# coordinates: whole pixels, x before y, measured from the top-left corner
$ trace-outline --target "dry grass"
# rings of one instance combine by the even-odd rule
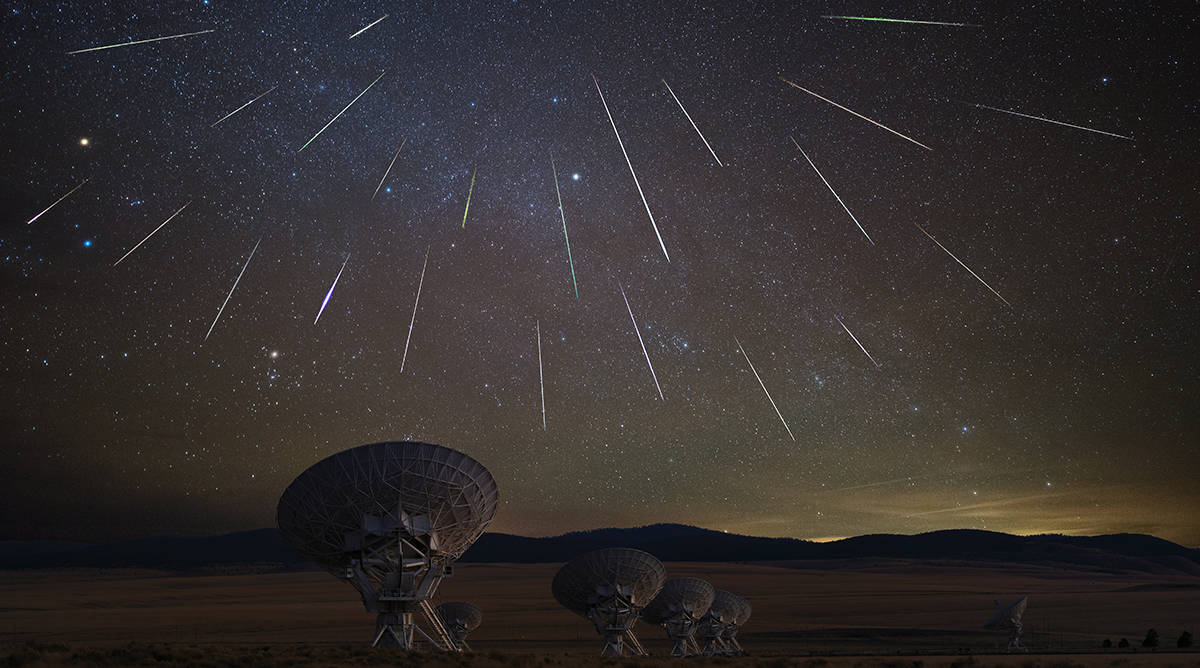
[[[274,646],[184,645],[131,643],[117,647],[90,647],[32,642],[0,648],[0,668],[47,668],[60,666],[113,667],[147,667],[184,666],[201,668],[329,668],[349,666],[386,666],[409,668],[621,668],[688,666],[695,668],[927,668],[1086,668],[1138,666],[1171,667],[1200,666],[1200,654],[1143,654],[1127,657],[1108,655],[1039,656],[1035,655],[1006,656],[838,657],[820,658],[792,657],[757,657],[674,660],[666,658],[634,659],[602,659],[591,655],[483,652],[460,655],[407,653],[403,651],[342,645],[282,645]]]
[[[469,600],[484,609],[484,623],[469,639],[478,652],[469,656],[411,656],[364,648],[375,625],[350,586],[322,573],[187,576],[150,572],[0,572],[0,668],[6,665],[75,665],[330,666],[339,665],[486,666],[596,666],[678,665],[667,660],[602,662],[594,657],[601,644],[590,624],[559,607],[548,590],[556,565],[464,564],[443,585],[438,600]],[[1031,595],[1026,640],[1037,652],[1098,650],[1103,638],[1127,638],[1137,646],[1149,626],[1159,629],[1166,650],[1183,629],[1200,630],[1200,598],[1194,590],[1163,585],[1196,584],[1196,579],[1112,576],[1051,571],[996,572],[982,569],[889,564],[879,567],[798,569],[761,565],[668,563],[671,576],[697,576],[749,598],[755,613],[739,637],[755,658],[685,662],[697,666],[887,666],[900,667],[991,666],[1200,666],[1200,655],[1134,652],[1060,656],[989,656],[1006,638],[979,628],[993,609],[992,599]],[[639,624],[638,635],[654,656],[666,656],[669,647],[663,632]]]

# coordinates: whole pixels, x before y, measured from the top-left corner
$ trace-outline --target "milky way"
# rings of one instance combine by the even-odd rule
[[[413,437],[464,450],[492,469],[503,498],[493,529],[530,534],[668,520],[745,533],[813,537],[970,527],[1019,532],[1145,531],[1197,545],[1196,445],[1200,443],[1196,169],[1198,124],[1189,62],[1195,12],[1148,6],[976,10],[937,5],[871,7],[869,16],[966,23],[976,27],[824,19],[848,7],[735,3],[706,8],[678,3],[226,3],[213,1],[108,7],[81,2],[4,9],[0,266],[0,371],[6,398],[0,417],[0,538],[110,538],[168,531],[209,532],[269,526],[280,490],[314,460],[365,442]],[[789,138],[806,151],[875,242],[868,244]],[[784,83],[783,78],[921,141],[915,145]],[[923,228],[987,280],[988,292],[922,232]],[[735,340],[744,344],[780,412],[773,412]],[[617,283],[624,287],[646,349],[638,349]],[[594,81],[598,80],[632,164],[627,165]],[[337,290],[314,325],[315,306],[337,275]]]

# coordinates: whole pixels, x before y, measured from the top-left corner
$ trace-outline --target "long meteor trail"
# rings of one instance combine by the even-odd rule
[[[386,14],[385,15],[367,25],[356,32],[349,37],[348,40],[353,39],[367,30],[386,19],[390,15]]]
[[[134,246],[113,264],[114,267],[119,264],[130,255],[181,212],[192,202],[190,201],[186,203],[164,221],[149,234]]]
[[[853,333],[846,326],[839,316],[835,315],[835,318],[843,328],[851,337],[858,346],[868,357],[877,368],[881,368],[881,366],[875,359],[866,349]]]
[[[793,144],[800,150],[800,151],[822,180],[841,205],[867,239],[875,246],[875,243],[856,218],[822,174],[806,153],[792,137]]]
[[[462,228],[465,229],[465,224],[466,222],[473,190],[477,168],[473,168],[469,189],[468,196],[464,210],[462,222]]]
[[[259,99],[277,88],[277,86],[272,86],[271,88],[265,91],[226,115],[217,121],[210,125],[210,128],[215,127],[219,124],[255,102]]]
[[[685,116],[702,140],[718,164],[723,167],[723,165],[710,145],[684,107],[679,99],[674,93],[664,78],[662,81],[685,115]]]
[[[784,82],[804,92],[852,114],[902,138],[927,150],[932,151],[932,148],[863,115],[801,86],[781,76],[779,78]]]
[[[347,257],[330,287],[322,303],[318,313],[314,321],[314,325],[316,325],[331,297],[350,257],[348,253]]]
[[[420,276],[418,288],[416,294],[412,316],[410,322],[410,326],[406,340],[400,371],[402,373],[404,368],[414,325],[422,287],[429,254],[429,249],[427,248],[423,265]]]
[[[72,55],[109,49],[161,41],[192,36],[215,32],[215,28],[206,30],[173,35],[147,39],[126,42],[108,45],[88,48],[68,52],[68,55]]]
[[[966,270],[1008,306],[1012,305],[986,282],[980,277],[970,268],[966,265],[935,238],[926,231],[923,227],[918,224],[914,223],[916,227],[936,244],[961,266]]]
[[[576,278],[570,246],[565,217],[565,211],[563,207],[557,174],[552,154],[551,156],[551,162],[558,200],[558,206],[562,222],[565,242],[575,295],[578,300],[579,295]]]
[[[640,344],[646,359],[649,368],[661,399],[665,402],[665,398],[653,367],[642,337],[639,330],[627,298],[624,292],[623,287],[618,280],[618,285],[624,300]]]
[[[204,339],[207,341],[231,297],[234,292],[259,245],[261,242],[261,237],[253,248],[240,272],[237,277],[226,298],[222,304]]]
[[[1133,141],[1132,137],[1099,130],[1042,117],[994,107],[986,105],[971,103],[965,103],[978,108],[982,108],[1026,118],[1037,120],[1058,125],[1123,139]]]
[[[376,189],[372,196],[372,202],[377,195],[388,175],[406,142],[407,138],[404,138],[401,145],[399,146],[387,168]]]
[[[84,180],[50,205],[27,221],[27,225],[31,224],[55,206],[64,200],[88,182],[89,178]]]
[[[670,258],[647,201],[633,168],[629,157],[619,134],[617,127],[605,100],[594,73],[593,79],[605,110],[611,124],[636,186],[644,205],[657,238],[668,262],[670,262]]]
[[[759,383],[790,437],[795,442],[796,440],[789,427],[762,380],[749,358],[739,340],[735,335],[735,340],[747,363]]]
[[[934,25],[960,27],[982,27],[980,24],[919,20],[888,18],[851,16],[823,15],[820,18],[880,22],[884,22],[912,24]]]
[[[546,414],[544,388],[544,379],[542,357],[542,352],[540,332],[540,321],[535,321],[536,327],[539,372],[539,380],[541,396],[541,402],[543,430],[546,431]]]
[[[299,149],[297,152],[301,152],[310,144],[354,104],[381,79],[386,73],[386,71],[381,73],[378,77],[336,115]]]

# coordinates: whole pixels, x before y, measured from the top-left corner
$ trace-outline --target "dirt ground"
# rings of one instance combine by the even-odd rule
[[[655,665],[659,662],[592,661],[601,646],[589,623],[560,607],[551,597],[549,584],[558,565],[461,564],[442,587],[437,600],[470,600],[484,611],[483,625],[468,638],[475,652],[470,657],[416,658],[362,651],[375,626],[352,587],[320,572],[201,576],[150,572],[0,572],[0,665],[126,665],[174,663],[193,665],[361,665],[496,666]],[[755,610],[739,637],[753,658],[688,661],[696,665],[797,666],[994,666],[1200,666],[1200,653],[1175,653],[1175,641],[1182,631],[1200,632],[1200,583],[1195,579],[1084,574],[1050,569],[997,570],[889,562],[836,568],[820,564],[799,568],[754,564],[669,563],[670,576],[698,576],[749,599]],[[993,599],[1012,600],[1029,594],[1025,641],[1034,654],[1015,656],[996,655],[1007,636],[980,628],[995,610]],[[637,633],[650,653],[664,657],[668,648],[665,633],[639,622]],[[1059,653],[1099,651],[1103,639],[1127,639],[1138,649],[1094,654]],[[1149,628],[1158,630],[1163,645],[1155,654],[1138,647]]]

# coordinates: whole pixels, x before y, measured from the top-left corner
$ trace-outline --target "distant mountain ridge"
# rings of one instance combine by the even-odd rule
[[[540,538],[486,532],[463,556],[462,563],[561,563],[587,551],[608,547],[633,547],[647,551],[664,561],[735,562],[786,562],[779,565],[803,566],[804,562],[859,560],[895,560],[951,562],[963,566],[993,564],[1041,566],[1101,572],[1200,577],[1200,551],[1144,534],[1117,534],[1088,537],[1056,535],[1019,536],[979,530],[948,530],[912,535],[872,534],[822,544],[798,539],[747,536],[676,524],[658,524],[632,528],[607,528]],[[284,570],[307,568],[307,562],[283,543],[275,529],[263,529],[203,537],[158,536],[101,544],[85,544],[54,541],[0,541],[0,569],[59,568],[141,568],[183,571],[242,565]]]

